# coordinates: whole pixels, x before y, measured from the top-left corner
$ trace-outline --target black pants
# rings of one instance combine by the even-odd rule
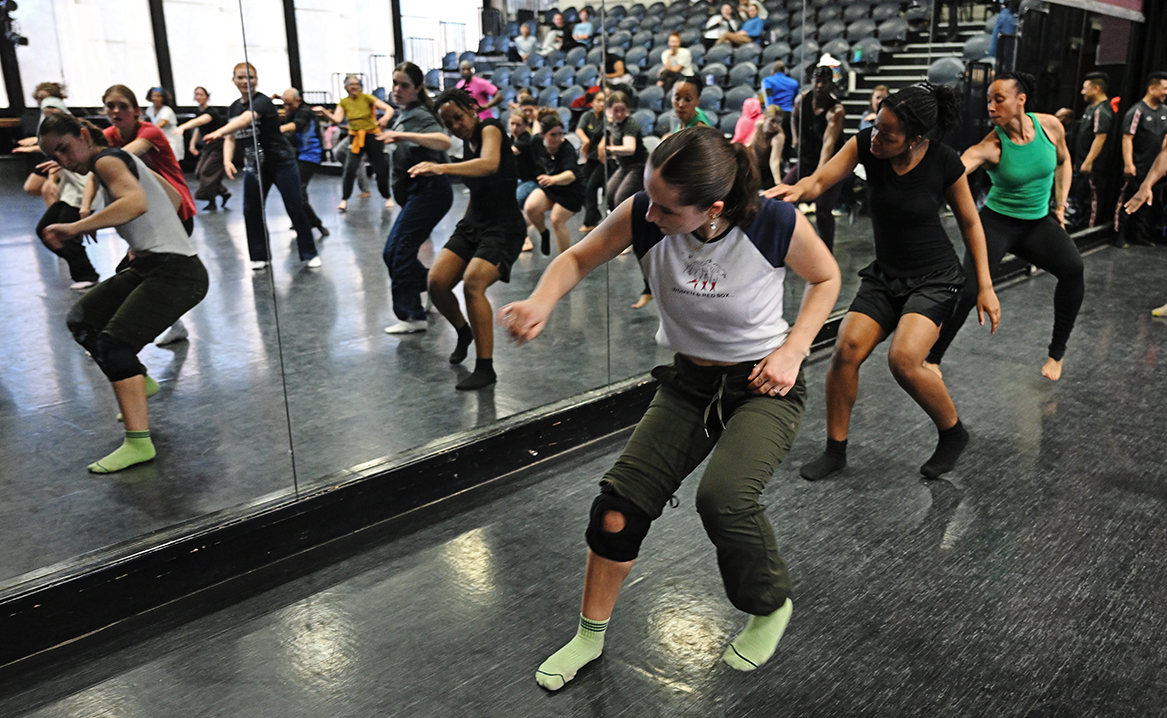
[[[361,152],[365,155],[376,176],[378,189],[382,197],[388,200],[390,196],[388,162],[384,150],[384,144],[372,137],[373,132],[368,132],[360,153],[345,153],[342,187],[342,199],[346,200],[351,196],[357,172],[361,167],[360,156]]]
[[[594,227],[598,225],[602,219],[600,211],[600,204],[598,198],[598,193],[605,185],[604,164],[597,159],[588,159],[584,168],[585,180],[585,214],[583,220],[583,226]]]
[[[61,247],[49,250],[66,261],[73,282],[90,281],[95,282],[100,278],[89,259],[85,250],[82,235],[64,241]],[[57,201],[47,209],[36,228],[37,236],[43,240],[44,229],[51,224],[76,222],[80,220],[80,214],[78,209],[62,201]]]
[[[300,187],[302,202],[305,211],[312,227],[322,227],[322,222],[313,209],[310,204],[307,192],[308,185],[314,174],[320,165],[316,163],[303,160],[297,159],[297,163],[300,175]]]
[[[956,38],[958,31],[958,14],[959,0],[933,0],[933,6],[934,12],[932,21],[934,30],[933,37],[940,37],[940,24],[941,10],[942,6],[947,5],[949,10],[948,21],[948,38]]]
[[[1152,241],[1151,233],[1157,216],[1162,213],[1164,193],[1167,183],[1163,182],[1158,183],[1153,187],[1152,201],[1145,204],[1133,214],[1128,215],[1122,207],[1138,190],[1145,179],[1145,174],[1134,177],[1126,177],[1124,186],[1116,206],[1114,226],[1118,235],[1116,239],[1118,244],[1124,244],[1129,241],[1143,242]]]
[[[1024,220],[1005,216],[985,207],[979,212],[986,239],[989,269],[996,278],[1001,260],[1005,253],[1010,253],[1056,277],[1057,281],[1054,298],[1054,326],[1048,356],[1056,360],[1062,359],[1084,296],[1084,276],[1082,259],[1073,241],[1052,214],[1038,220]],[[979,287],[973,258],[966,252],[964,264],[966,279],[957,307],[949,321],[942,326],[940,334],[927,359],[930,363],[939,363],[976,302]]]
[[[841,181],[833,186],[823,191],[815,201],[815,223],[820,237],[833,254],[833,243],[836,231],[836,221],[832,213],[839,203],[843,193],[843,182]],[[802,161],[790,170],[782,180],[784,184],[793,184],[803,178],[808,177],[813,174],[814,170],[809,168],[805,173],[801,172]]]

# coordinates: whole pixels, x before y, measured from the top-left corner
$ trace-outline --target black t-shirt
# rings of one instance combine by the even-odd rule
[[[513,147],[518,150],[516,158],[518,178],[519,182],[535,181],[538,174],[531,148],[532,136],[529,131],[525,131],[520,135],[512,139]]]
[[[208,106],[205,110],[201,111],[198,116],[207,115],[211,118],[210,122],[198,128],[199,134],[198,147],[205,147],[208,143],[202,139],[207,135],[216,131],[225,125],[227,120],[222,111],[214,107]],[[221,142],[221,140],[217,140],[211,143]]]
[[[635,137],[635,143],[636,149],[634,154],[629,156],[615,156],[620,169],[628,169],[645,165],[648,155],[642,139],[642,131],[637,121],[628,115],[622,122],[612,124],[610,146],[617,146],[622,144],[625,137],[630,136]]]
[[[247,168],[253,170],[260,164],[273,161],[293,161],[296,157],[296,151],[289,140],[280,130],[281,121],[278,110],[269,98],[257,92],[251,98],[251,108],[246,106],[242,98],[231,104],[228,113],[229,118],[237,117],[249,108],[255,113],[255,125],[258,130],[259,155],[257,159],[255,145],[252,140],[253,130],[250,124],[239,130],[234,135],[237,142],[242,144]]]
[[[585,135],[589,138],[589,145],[586,160],[598,160],[598,144],[601,139],[605,128],[606,118],[605,114],[601,113],[597,116],[594,110],[588,110],[578,121],[577,128],[583,131]]]
[[[581,167],[578,163],[578,153],[572,145],[565,140],[554,156],[549,153],[544,143],[542,135],[535,135],[531,141],[531,150],[538,174],[556,175],[569,170],[574,174],[574,181],[567,185],[557,185],[541,188],[551,201],[562,204],[559,198],[566,198],[566,204],[574,204],[570,198],[576,198],[577,202],[582,202],[585,190],[582,180]]]
[[[1140,100],[1129,109],[1123,119],[1123,134],[1132,135],[1132,156],[1139,176],[1146,176],[1161,148],[1164,135],[1167,131],[1167,103],[1161,103],[1157,109],[1152,109],[1144,100]]]
[[[464,161],[480,158],[482,145],[482,133],[487,126],[494,127],[501,136],[499,165],[495,173],[482,177],[462,177],[470,191],[469,210],[465,218],[474,223],[496,224],[511,219],[513,215],[521,215],[516,198],[517,180],[517,164],[509,137],[499,120],[491,118],[479,121],[471,138],[464,143]]]
[[[876,261],[884,274],[894,277],[922,276],[959,263],[955,250],[941,223],[939,215],[945,201],[944,192],[964,175],[964,166],[955,150],[936,140],[930,140],[928,150],[917,166],[902,176],[896,173],[890,161],[874,157],[870,151],[871,127],[856,134],[859,161],[865,166],[874,234]]]
[[[1080,166],[1087,156],[1096,134],[1108,135],[1114,119],[1114,113],[1110,106],[1109,101],[1104,101],[1087,107],[1080,120],[1077,133],[1074,161],[1075,166]],[[1095,160],[1094,165],[1100,168],[1104,166],[1106,155],[1106,145]]]

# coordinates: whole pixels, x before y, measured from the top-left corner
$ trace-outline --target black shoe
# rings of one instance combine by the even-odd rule
[[[322,238],[330,236],[329,230],[321,224],[316,226],[316,228],[320,233]]]
[[[227,202],[230,198],[232,196],[230,192],[226,191],[221,195],[221,199],[222,207],[225,209],[227,205]]]
[[[1134,246],[1153,247],[1157,245],[1153,242],[1144,237],[1132,237],[1128,239],[1130,245]]]
[[[208,202],[208,204],[204,207],[204,211],[213,211],[217,210],[217,206],[215,200],[213,199]]]
[[[550,256],[550,230],[545,229],[541,233],[541,240],[540,247],[541,253],[545,256]]]

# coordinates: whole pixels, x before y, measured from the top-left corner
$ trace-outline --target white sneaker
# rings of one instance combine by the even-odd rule
[[[97,282],[86,280],[71,283],[69,289],[76,291],[83,292],[96,285]]]
[[[267,269],[270,263],[266,261],[252,261],[250,264],[250,268],[254,271],[262,271]]]
[[[154,341],[156,346],[162,346],[188,339],[189,334],[181,319],[174,323],[170,329],[161,337]]]
[[[427,331],[427,320],[404,320],[385,328],[385,333],[392,335],[417,333]]]
[[[322,262],[321,257],[317,256],[312,258],[305,263],[305,266],[310,269],[320,268],[322,266]]]

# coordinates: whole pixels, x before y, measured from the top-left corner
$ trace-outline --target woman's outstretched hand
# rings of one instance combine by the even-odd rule
[[[508,304],[500,309],[496,318],[496,323],[506,329],[510,335],[512,340],[521,345],[531,341],[539,335],[545,326],[550,313],[531,300],[523,300]]]

